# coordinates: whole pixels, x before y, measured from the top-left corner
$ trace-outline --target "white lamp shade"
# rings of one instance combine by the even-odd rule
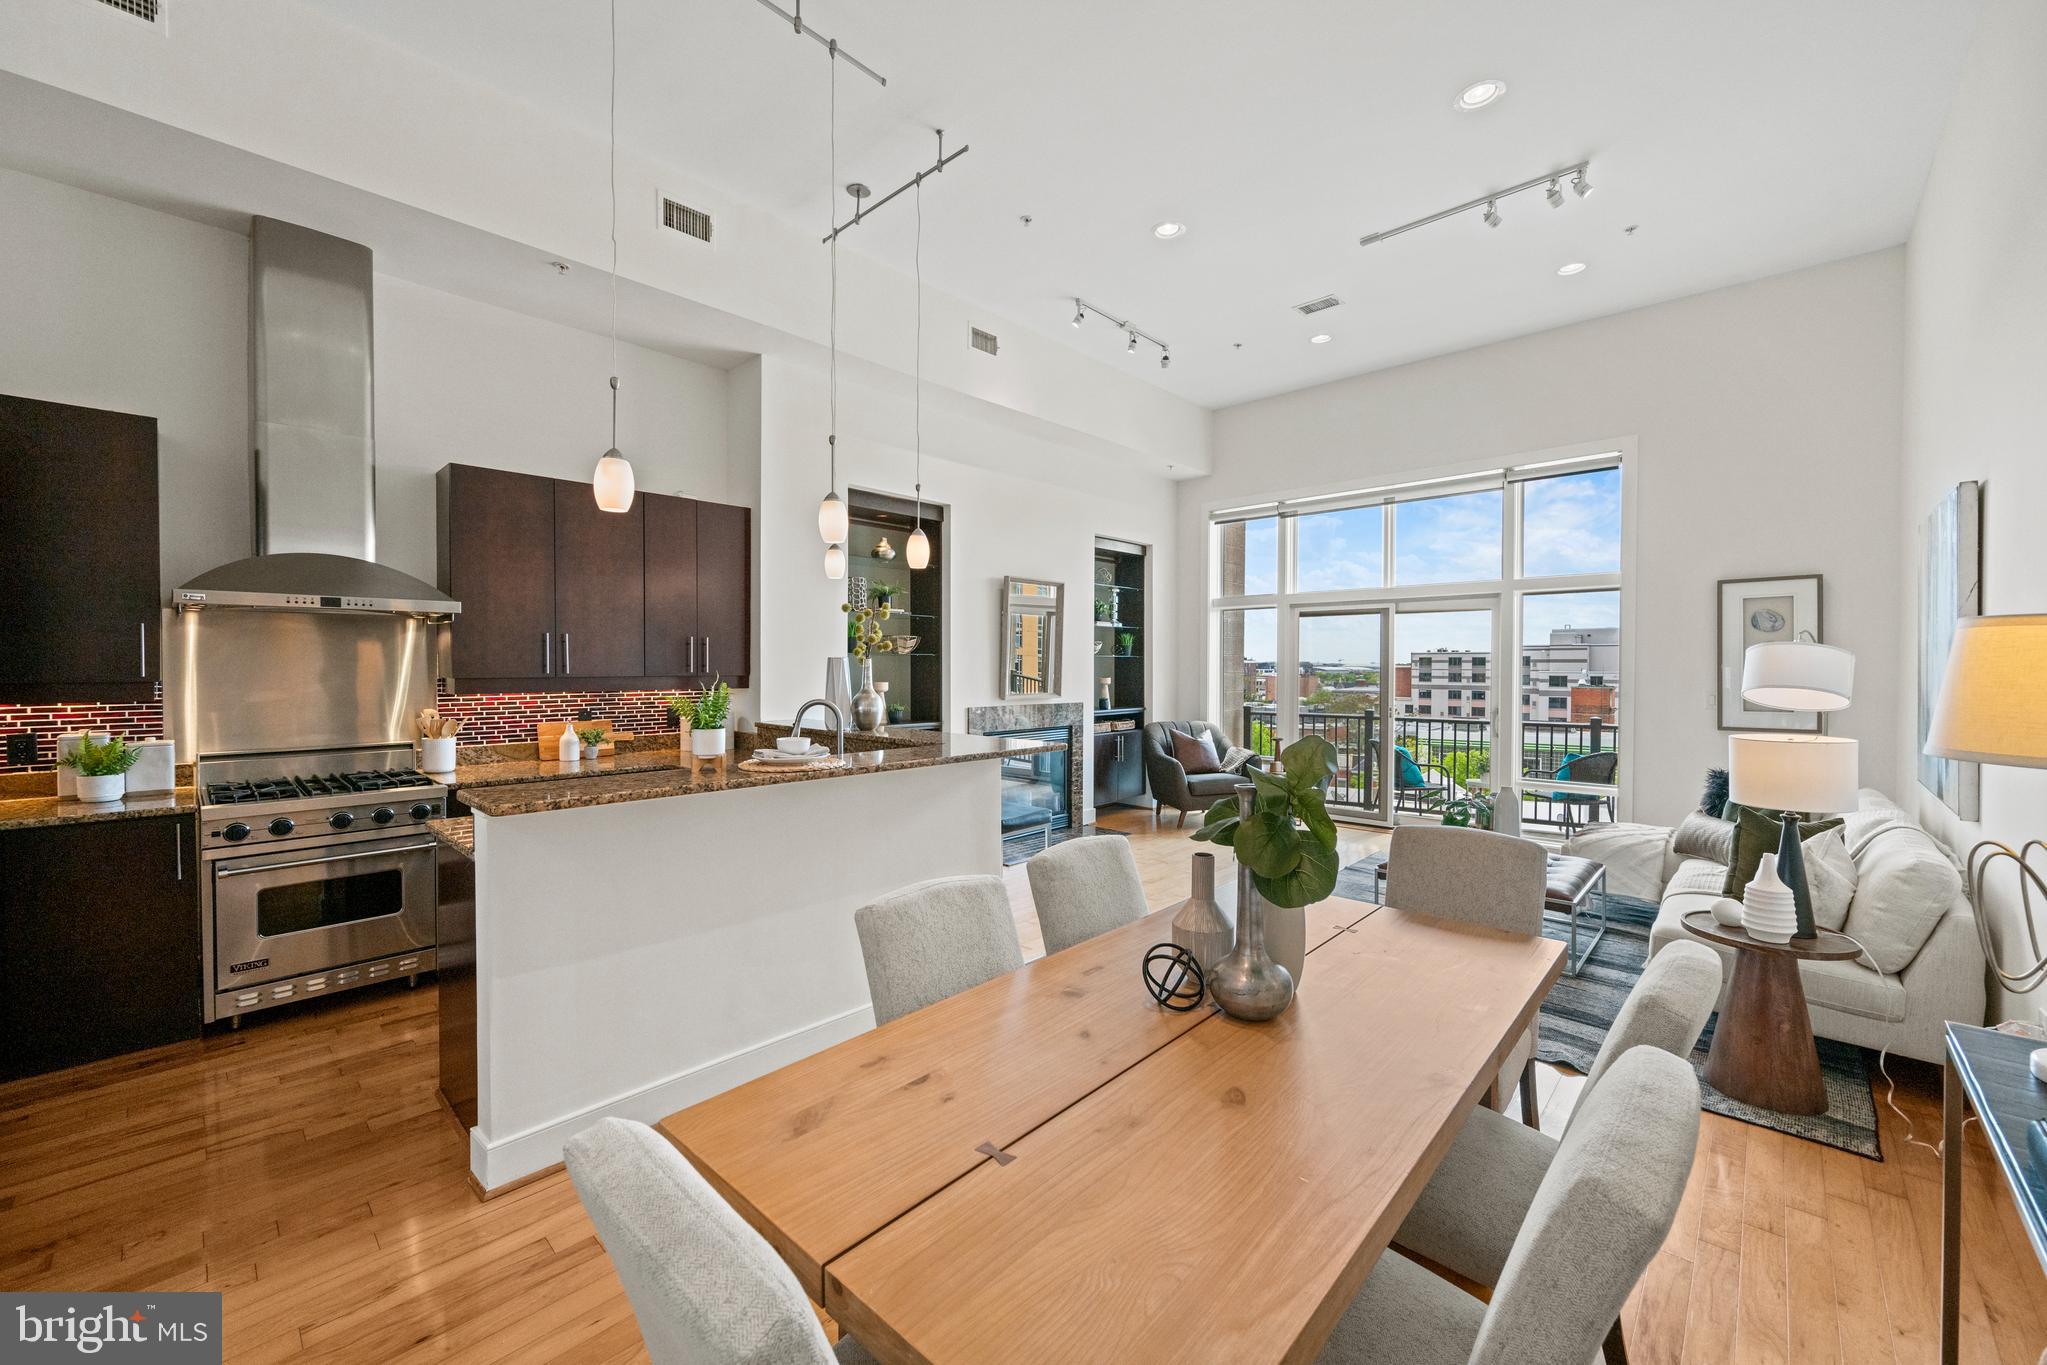
[[[2047,767],[2047,614],[1966,617],[1959,620],[1933,713],[1925,753],[1938,757],[2019,767]]]
[[[1744,699],[1757,705],[1790,711],[1833,711],[1847,707],[1852,699],[1855,657],[1849,650],[1817,643],[1781,641],[1753,645],[1745,651],[1741,693]]]
[[[849,532],[849,516],[846,503],[832,490],[821,500],[818,511],[818,528],[821,538],[829,545],[841,545],[847,540]]]
[[[844,577],[846,570],[846,554],[842,545],[834,544],[826,548],[824,558],[824,569],[826,577],[831,580],[838,580]]]
[[[1737,734],[1729,736],[1729,798],[1742,805],[1761,809],[1820,814],[1854,811],[1858,804],[1858,743],[1839,737],[1768,734]]]
[[[600,509],[608,512],[623,513],[630,510],[636,493],[636,482],[631,464],[615,448],[608,451],[598,461],[593,479],[595,498]]]
[[[913,531],[906,543],[905,556],[908,567],[914,570],[921,570],[928,566],[930,558],[930,541],[920,523]]]

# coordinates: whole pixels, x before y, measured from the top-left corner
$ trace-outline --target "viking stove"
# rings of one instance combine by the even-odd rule
[[[200,853],[209,874],[202,880],[202,931],[207,977],[205,1017],[209,1022],[316,996],[402,976],[412,981],[435,965],[435,843],[422,824],[447,812],[447,787],[412,768],[410,747],[380,745],[372,748],[247,754],[198,761]]]

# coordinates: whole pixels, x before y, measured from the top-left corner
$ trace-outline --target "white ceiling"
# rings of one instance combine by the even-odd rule
[[[925,275],[930,282],[1206,405],[1219,406],[1896,244],[1904,240],[1979,7],[1976,0],[1723,0],[1711,4],[1602,0],[1445,0],[1387,5],[1311,0],[1011,0],[808,0],[804,18],[889,78],[887,90],[840,66],[839,182],[861,179],[884,193],[933,159],[935,126],[973,150],[925,189]],[[852,201],[828,194],[825,52],[752,0],[620,0],[620,137],[695,177],[818,230]],[[571,24],[559,0],[307,0],[335,17],[598,131],[606,115],[606,10],[586,2]],[[1538,191],[1508,201],[1498,230],[1469,215],[1366,248],[1356,238],[1589,156],[1598,193],[1551,211]],[[844,242],[909,270],[913,221],[906,195]],[[1171,370],[1100,321],[1068,327],[1078,294],[1172,343]],[[1456,92],[1485,75],[1508,81],[1506,98],[1475,114],[1453,109]],[[1308,320],[1290,306],[1333,291],[1344,305]],[[1183,240],[1158,242],[1150,228],[1164,218],[1190,224]],[[1589,264],[1573,279],[1554,272],[1571,259]]]

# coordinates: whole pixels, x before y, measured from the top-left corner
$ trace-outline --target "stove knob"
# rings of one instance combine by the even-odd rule
[[[281,837],[291,834],[296,828],[295,821],[288,817],[281,816],[272,820],[268,826],[269,833],[274,836]]]
[[[426,802],[416,802],[410,809],[410,815],[416,821],[426,820],[435,814],[435,806]]]
[[[236,821],[226,826],[222,832],[223,837],[230,841],[240,841],[246,838],[252,831],[250,826],[240,821]]]
[[[395,811],[389,807],[380,807],[372,812],[372,820],[379,825],[388,824],[395,818]]]
[[[352,812],[344,810],[334,812],[329,818],[328,822],[331,827],[337,830],[346,830],[353,824],[355,817]]]

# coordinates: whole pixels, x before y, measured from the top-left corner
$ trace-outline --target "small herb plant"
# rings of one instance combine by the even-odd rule
[[[1332,894],[1339,871],[1335,825],[1326,809],[1321,788],[1337,771],[1337,751],[1327,739],[1310,735],[1294,742],[1278,755],[1283,771],[1275,776],[1250,767],[1245,772],[1256,788],[1250,817],[1239,819],[1235,796],[1218,801],[1208,811],[1194,839],[1232,847],[1238,859],[1252,871],[1254,886],[1269,904],[1284,908],[1305,907]]]
[[[1113,617],[1113,604],[1109,598],[1097,598],[1094,603],[1095,617],[1096,621],[1106,623],[1111,621]]]
[[[595,747],[601,744],[605,737],[606,732],[599,727],[578,728],[576,734],[585,747]]]
[[[693,730],[710,730],[721,729],[725,724],[729,713],[730,701],[730,688],[718,678],[712,686],[699,695],[693,703],[691,717]]]
[[[1474,792],[1446,804],[1442,811],[1442,825],[1457,827],[1472,827],[1489,830],[1493,828],[1494,814],[1494,798],[1490,792]]]
[[[1118,656],[1126,657],[1131,656],[1134,650],[1136,639],[1134,632],[1126,631],[1118,631],[1115,636]]]
[[[85,736],[74,749],[59,759],[60,765],[75,769],[81,776],[100,777],[126,774],[140,759],[140,750],[127,744],[122,738],[115,737],[102,744]]]

